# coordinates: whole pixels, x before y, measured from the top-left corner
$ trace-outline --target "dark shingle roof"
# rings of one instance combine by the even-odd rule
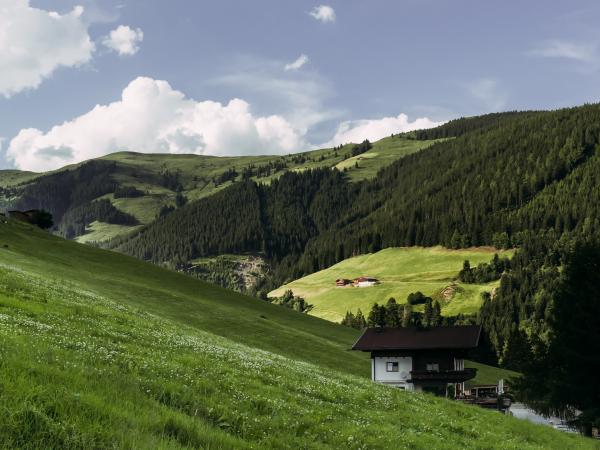
[[[413,328],[367,328],[351,349],[364,351],[385,350],[414,350],[437,349],[468,349],[477,347],[481,330],[481,326],[471,326],[433,327],[423,329]]]

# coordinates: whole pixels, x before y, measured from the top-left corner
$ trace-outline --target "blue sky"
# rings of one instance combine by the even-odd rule
[[[600,4],[593,1],[567,1],[489,2],[458,0],[331,1],[326,3],[303,1],[78,0],[0,0],[0,15],[0,135],[3,139],[0,168],[44,170],[118,150],[210,154],[283,153],[385,135],[458,117],[500,110],[557,108],[599,100],[600,46]],[[7,20],[20,25],[9,27]],[[15,47],[24,51],[15,56]]]

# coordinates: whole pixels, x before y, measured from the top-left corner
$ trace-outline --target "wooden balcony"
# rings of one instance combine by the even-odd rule
[[[431,371],[411,371],[411,378],[413,382],[434,381],[453,383],[460,383],[471,379],[476,376],[477,369],[473,368],[466,368],[462,370]]]

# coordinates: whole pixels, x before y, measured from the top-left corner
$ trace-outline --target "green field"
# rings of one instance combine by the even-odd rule
[[[130,226],[113,224],[109,224],[97,221],[93,221],[86,229],[86,234],[75,238],[76,241],[82,243],[99,243],[107,241],[113,236],[131,232],[141,227],[139,225],[134,227]]]
[[[309,314],[339,323],[347,311],[355,312],[360,308],[366,316],[375,302],[384,303],[392,296],[399,303],[404,303],[409,293],[420,291],[441,301],[443,315],[477,312],[481,304],[481,292],[490,291],[499,283],[495,282],[483,285],[459,283],[455,281],[464,261],[468,259],[472,266],[491,260],[496,250],[488,248],[477,248],[462,250],[451,250],[440,247],[431,248],[388,248],[373,254],[367,254],[347,259],[331,267],[291,282],[269,293],[270,297],[281,296],[288,288],[315,306]],[[360,276],[368,276],[378,278],[382,284],[366,288],[336,287],[335,280],[339,278],[353,279]],[[510,255],[511,251],[499,253]],[[447,288],[446,295],[442,292]]]
[[[38,176],[38,174],[32,172],[13,170],[0,170],[0,187],[11,187],[19,184],[24,183]]]
[[[13,221],[0,224],[0,440],[2,448],[321,448],[488,448],[492,449],[595,448],[592,441],[488,411],[422,394],[404,392],[372,383],[366,378],[369,366],[367,356],[348,350],[358,332],[202,283],[197,280],[120,255],[60,239]]]
[[[382,139],[373,144],[373,148],[367,152],[357,156],[348,158],[334,166],[340,170],[347,169],[351,180],[356,181],[367,179],[374,178],[379,170],[400,158],[417,152],[431,145],[433,141],[419,141],[407,139],[397,136]],[[358,167],[355,166],[358,162]]]

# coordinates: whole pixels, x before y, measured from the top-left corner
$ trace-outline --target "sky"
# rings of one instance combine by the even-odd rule
[[[375,140],[393,133],[434,126],[454,118],[504,110],[551,109],[597,102],[600,95],[600,3],[594,0],[485,2],[474,0],[341,0],[334,1],[228,0],[0,0],[0,169],[44,171],[118,151],[221,155],[284,154],[367,139]]]

